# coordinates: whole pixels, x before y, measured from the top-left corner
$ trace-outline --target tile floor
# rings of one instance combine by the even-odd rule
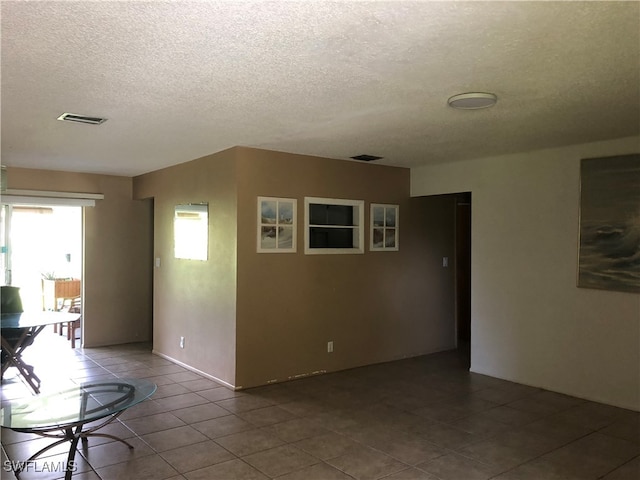
[[[28,352],[46,391],[74,381],[115,377],[148,377],[159,385],[156,394],[149,400],[129,410],[105,430],[126,439],[135,446],[134,450],[106,438],[92,438],[76,460],[75,480],[118,479],[253,480],[275,478],[282,480],[376,480],[473,480],[640,479],[640,414],[468,372],[464,353],[448,352],[373,366],[239,392],[235,392],[150,353],[146,344],[72,351],[66,342],[44,332]],[[49,440],[2,429],[3,460],[24,460]],[[46,480],[62,478],[61,474],[45,466],[66,460],[67,443],[48,452],[48,456],[19,478]],[[9,372],[2,386],[2,402],[28,394],[24,385]],[[2,478],[15,478],[3,468]]]

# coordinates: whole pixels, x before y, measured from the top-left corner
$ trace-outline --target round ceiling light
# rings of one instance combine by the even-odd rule
[[[465,93],[453,96],[448,99],[448,105],[453,108],[469,110],[487,108],[496,104],[497,100],[497,96],[491,93],[473,92]]]

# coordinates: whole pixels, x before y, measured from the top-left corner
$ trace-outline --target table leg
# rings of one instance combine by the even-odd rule
[[[123,439],[117,437],[109,434],[97,433],[97,430],[114,421],[123,411],[111,415],[102,423],[92,428],[82,431],[84,423],[80,423],[58,431],[63,433],[54,434],[53,431],[31,431],[27,429],[16,430],[28,433],[33,433],[46,438],[58,438],[59,440],[41,449],[23,463],[27,465],[47,451],[67,441],[71,443],[66,466],[65,480],[71,480],[73,474],[75,470],[75,458],[78,447],[78,443],[82,440],[83,448],[87,447],[87,440],[89,436],[106,437],[118,441],[126,445],[130,450],[135,447]],[[18,477],[21,470],[19,467],[15,472]]]
[[[74,460],[77,449],[78,443],[81,437],[82,433],[81,434],[82,425],[79,425],[76,429],[75,434],[70,427],[68,430],[67,435],[71,435],[72,439],[67,461],[66,468],[65,480],[71,480],[72,475],[75,470]]]
[[[23,361],[21,357],[24,351],[27,347],[24,343],[30,334],[33,341],[37,336],[46,326],[38,326],[25,330],[12,346],[3,336],[1,340],[2,349],[6,352],[7,356],[6,362],[2,367],[1,372],[3,376],[7,368],[12,365],[16,367],[25,380],[36,394],[40,393],[39,387],[42,382],[34,372],[34,368]]]

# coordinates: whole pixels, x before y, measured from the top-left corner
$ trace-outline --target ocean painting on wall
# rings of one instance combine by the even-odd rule
[[[640,154],[602,158],[582,159],[581,166],[580,232],[578,273],[578,287],[593,288],[627,292],[640,292]]]

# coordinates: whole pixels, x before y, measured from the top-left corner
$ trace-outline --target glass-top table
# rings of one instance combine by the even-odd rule
[[[79,439],[87,443],[87,437],[94,436],[108,437],[126,444],[130,448],[134,448],[129,443],[112,435],[96,432],[101,428],[116,419],[122,412],[150,397],[156,391],[157,385],[144,379],[129,379],[115,378],[111,380],[85,382],[58,392],[34,396],[7,403],[0,411],[1,426],[18,432],[33,433],[45,437],[59,439],[39,451],[22,464],[27,465],[48,450],[66,441],[71,442],[66,468],[65,479],[70,479],[74,469],[74,461]],[[88,424],[94,422],[89,428],[83,428]],[[20,474],[19,466],[15,473]]]
[[[79,313],[74,313],[50,311],[37,311],[37,312],[3,313],[0,316],[1,321],[0,328],[3,355],[0,378],[4,376],[5,371],[11,366],[15,366],[28,384],[35,393],[39,393],[40,379],[34,372],[34,368],[23,361],[22,355],[27,347],[32,344],[34,340],[46,326],[64,323],[68,324],[79,320],[81,316]]]

